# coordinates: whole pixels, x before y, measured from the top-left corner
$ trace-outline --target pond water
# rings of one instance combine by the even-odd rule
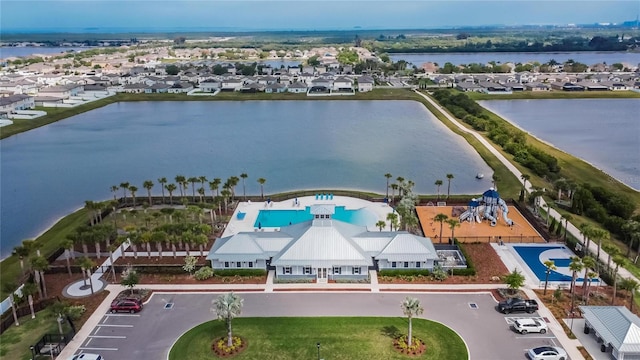
[[[142,183],[146,180],[154,181],[153,195],[162,193],[156,179],[164,176],[172,183],[176,175],[226,179],[245,172],[247,194],[260,195],[257,178],[266,178],[265,194],[304,189],[356,189],[385,194],[386,172],[414,181],[416,193],[436,193],[435,181],[441,179],[447,184],[446,174],[452,173],[451,193],[480,194],[491,186],[491,170],[464,139],[452,133],[421,104],[413,101],[344,101],[128,102],[114,104],[0,141],[1,159],[0,190],[1,256],[5,256],[24,239],[36,236],[62,216],[82,206],[86,200],[98,201],[111,198],[110,187],[125,182],[138,187],[137,197],[141,199],[147,195]],[[477,172],[487,175],[481,180],[474,179]],[[236,194],[243,192],[241,183],[236,190]]]

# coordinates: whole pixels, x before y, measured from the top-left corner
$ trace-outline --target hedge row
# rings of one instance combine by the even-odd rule
[[[457,245],[460,250],[466,261],[467,267],[466,269],[454,269],[453,272],[454,275],[469,276],[473,276],[477,274],[475,267],[470,257],[466,251],[464,247],[457,239],[458,238],[454,238],[454,244]]]
[[[266,276],[267,271],[262,269],[228,269],[222,270],[214,269],[214,276],[224,277],[239,276],[245,277],[260,276]]]
[[[385,269],[379,271],[378,274],[380,276],[389,276],[393,277],[402,276],[428,276],[432,273],[426,269]]]

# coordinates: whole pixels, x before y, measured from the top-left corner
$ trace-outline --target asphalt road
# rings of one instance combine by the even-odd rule
[[[100,353],[108,359],[166,359],[171,346],[184,332],[201,323],[214,319],[214,315],[210,310],[212,301],[220,293],[199,293],[195,294],[175,293],[171,294],[155,293],[139,314],[106,314],[83,343],[79,351],[90,353]],[[425,310],[422,317],[444,323],[459,333],[468,345],[472,359],[503,359],[507,360],[526,359],[525,352],[530,348],[543,345],[557,345],[552,333],[519,335],[509,325],[514,317],[536,317],[537,314],[512,314],[508,316],[496,312],[494,299],[488,294],[413,293],[410,295],[419,298]],[[382,316],[403,317],[400,305],[408,293],[309,293],[261,293],[239,293],[244,300],[242,317],[301,316]],[[169,310],[164,307],[167,303],[174,304]],[[477,308],[473,309],[471,303],[477,304]]]

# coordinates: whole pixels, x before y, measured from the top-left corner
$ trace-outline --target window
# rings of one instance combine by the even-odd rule
[[[361,271],[360,267],[353,267],[352,270],[352,274],[360,274],[361,272]]]
[[[391,262],[391,266],[392,268],[396,268],[397,267],[397,263],[395,262]]]
[[[409,267],[409,262],[404,262],[404,267],[407,268]]]
[[[253,262],[248,262],[248,266],[249,268],[253,268],[254,265]]]
[[[224,262],[224,267],[227,268],[229,267],[229,262]]]
[[[236,262],[236,266],[237,268],[241,268],[242,267],[242,263],[240,262]]]
[[[305,266],[303,269],[303,273],[307,275],[310,274],[311,274],[311,267],[309,266]]]
[[[333,272],[334,276],[336,274],[341,274],[341,268],[339,267],[333,267]]]
[[[416,268],[420,268],[421,266],[421,262],[416,262],[415,265]]]
[[[283,274],[291,274],[291,267],[284,267],[283,270]]]

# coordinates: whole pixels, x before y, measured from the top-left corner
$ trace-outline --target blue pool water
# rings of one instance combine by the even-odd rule
[[[310,212],[310,207],[305,207],[305,210],[260,210],[253,227],[282,227],[294,224],[312,220],[313,216]],[[377,221],[375,215],[366,209],[346,210],[344,206],[336,206],[333,218],[348,223],[361,226],[372,226]]]
[[[513,246],[514,249],[540,281],[545,281],[546,273],[546,267],[540,260],[540,256],[544,251],[556,249],[565,249],[567,252],[567,258],[551,258],[558,269],[563,268],[568,268],[571,261],[570,259],[571,253],[563,246]],[[572,277],[555,271],[551,271],[548,281],[557,281],[570,282]],[[578,277],[576,281],[582,281],[583,277]],[[585,274],[582,270],[579,274]],[[597,281],[596,279],[591,281]]]

